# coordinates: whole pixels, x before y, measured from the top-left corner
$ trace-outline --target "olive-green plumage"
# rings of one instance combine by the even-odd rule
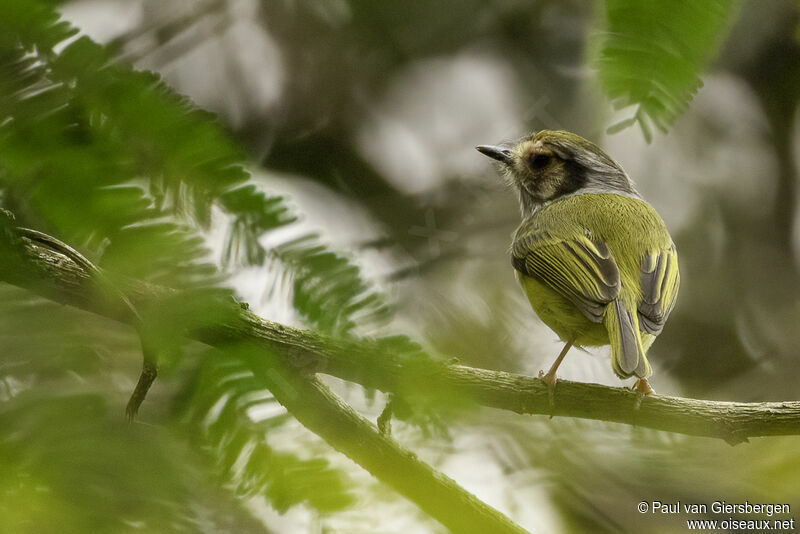
[[[481,152],[502,162],[513,184],[519,191],[523,220],[514,235],[511,253],[517,276],[536,314],[566,342],[581,347],[611,344],[612,368],[622,378],[637,375],[643,382],[652,372],[645,353],[663,327],[674,305],[679,285],[679,274],[675,246],[660,216],[638,193],[622,168],[595,145],[570,132],[546,130],[525,138],[511,148],[479,146]],[[563,357],[564,351],[548,374],[554,383],[555,370]]]

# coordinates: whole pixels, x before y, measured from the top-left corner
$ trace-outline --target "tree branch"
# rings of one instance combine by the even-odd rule
[[[213,326],[196,333],[197,337],[229,353],[245,358],[254,374],[274,396],[300,423],[383,482],[396,490],[453,532],[480,533],[523,534],[528,532],[504,515],[459,486],[456,482],[420,460],[390,437],[379,432],[376,427],[340,399],[315,377],[292,364],[293,359],[286,357],[294,347],[254,335],[257,317],[232,302],[221,302],[236,311],[237,322]],[[136,321],[134,308],[97,291],[96,283],[83,268],[59,253],[25,242],[26,254],[19,254],[19,247],[8,248],[0,241],[0,256],[5,256],[0,263],[0,279],[32,290],[54,300],[129,322]],[[133,282],[125,290],[138,305],[146,305],[177,295],[175,291]],[[286,328],[284,333],[299,333]]]
[[[287,363],[307,374],[324,373],[374,389],[415,397],[421,388],[440,398],[466,398],[480,405],[525,414],[538,414],[584,418],[632,425],[670,432],[724,439],[732,444],[745,441],[750,437],[778,435],[800,435],[800,401],[749,403],[711,401],[653,395],[642,399],[628,389],[559,380],[551,409],[547,389],[541,379],[509,373],[407,359],[400,355],[388,354],[377,343],[326,338],[313,331],[300,330],[266,320],[244,309],[237,311],[233,319],[210,325],[191,333],[192,337],[211,345],[221,345],[245,341],[258,344],[284,356]],[[54,252],[30,246],[26,269],[15,268],[7,262],[0,267],[0,278],[35,291],[57,301],[130,322],[129,313],[122,303],[97,300],[93,282],[72,262]],[[147,304],[175,294],[171,290],[131,280],[124,289],[137,307],[146,308]]]
[[[277,357],[265,358],[263,349],[259,346],[250,359],[251,367],[280,403],[302,424],[376,477],[415,503],[424,511],[454,532],[475,533],[525,533],[526,531],[502,514],[460,487],[456,482],[417,459],[416,455],[400,446],[395,440],[377,431],[376,427],[331,392],[327,387],[314,377],[304,377],[284,359]]]
[[[778,435],[800,435],[800,401],[748,403],[712,401],[655,395],[642,397],[629,389],[559,380],[551,404],[547,386],[539,378],[456,365],[410,362],[391,354],[380,354],[380,348],[366,343],[351,343],[325,339],[315,333],[286,327],[257,317],[248,313],[241,318],[248,323],[247,333],[268,344],[276,343],[292,347],[288,357],[295,366],[314,372],[319,372],[388,392],[395,392],[412,398],[420,396],[419,387],[424,388],[433,399],[464,398],[483,406],[511,411],[521,414],[537,414],[573,417],[619,423],[677,433],[723,439],[732,444],[746,441],[750,437]]]

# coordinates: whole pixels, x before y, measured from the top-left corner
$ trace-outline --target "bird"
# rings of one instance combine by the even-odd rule
[[[556,384],[558,368],[571,347],[583,348],[611,345],[611,368],[620,379],[636,377],[633,389],[641,396],[655,393],[648,380],[653,372],[646,353],[662,330],[675,305],[680,283],[677,250],[663,219],[641,195],[624,169],[595,144],[574,133],[561,130],[540,130],[509,144],[476,146],[479,152],[499,162],[501,170],[518,195],[522,220],[513,235],[510,253],[515,274],[535,313],[565,344],[547,373],[538,372],[552,394]]]

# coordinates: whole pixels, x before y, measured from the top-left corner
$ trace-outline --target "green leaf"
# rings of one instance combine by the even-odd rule
[[[293,305],[309,324],[323,332],[334,335],[349,335],[358,326],[380,323],[390,317],[391,309],[383,296],[362,278],[360,271],[349,259],[331,251],[319,243],[317,236],[309,235],[283,244],[274,250],[276,257],[292,272],[293,292]]]
[[[600,29],[599,44],[594,51],[592,63],[597,70],[602,88],[616,109],[636,106],[635,121],[639,124],[645,137],[649,138],[651,130],[649,122],[663,133],[686,110],[695,93],[703,85],[700,76],[716,53],[738,3],[733,0],[677,0],[666,2],[631,0],[606,0],[604,27]],[[616,131],[631,125],[634,121],[625,121],[610,128]]]
[[[58,532],[72,533],[95,532],[136,532],[179,533],[203,530],[214,532],[228,531],[223,526],[234,524],[233,532],[264,532],[264,528],[254,528],[246,513],[197,468],[203,464],[201,455],[190,454],[190,448],[166,429],[152,427],[146,431],[128,426],[116,410],[109,410],[104,399],[97,395],[55,395],[40,391],[28,391],[0,404],[0,426],[10,430],[0,442],[0,531],[11,533]]]
[[[266,443],[265,434],[287,421],[284,411],[255,422],[249,415],[251,409],[266,406],[277,407],[277,402],[254,376],[247,361],[250,348],[227,350],[223,359],[219,353],[212,351],[189,384],[177,411],[179,417],[191,427],[189,434],[204,438],[195,441],[199,450],[215,466],[219,477],[241,497],[263,496],[281,513],[296,505],[305,504],[324,514],[342,509],[354,504],[349,489],[351,482],[343,471],[334,468],[323,458],[302,459],[290,452],[277,450]]]
[[[617,133],[629,127],[637,122],[638,118],[635,114],[634,116],[624,120],[618,122],[608,127],[606,131],[607,134],[612,134]]]
[[[16,37],[0,53],[0,143],[0,190],[6,190],[12,205],[25,205],[25,218],[21,222],[50,232],[72,244],[102,251],[102,267],[113,274],[130,276],[177,288],[211,287],[221,280],[207,262],[208,254],[196,227],[209,225],[212,205],[221,209],[230,219],[222,266],[234,263],[262,264],[268,255],[258,240],[264,233],[296,221],[281,198],[263,194],[252,182],[242,163],[245,154],[222,131],[211,114],[193,107],[186,98],[174,93],[151,72],[139,72],[115,62],[106,49],[82,36],[56,54],[52,47],[73,34],[38,0],[32,0],[37,17],[27,16],[25,24],[12,25],[21,15],[12,9],[23,1],[0,5],[0,30]],[[280,260],[294,286],[293,305],[309,324],[330,333],[349,334],[358,322],[387,317],[388,309],[384,299],[363,279],[359,269],[347,258],[329,250],[313,235],[280,246],[271,257]],[[49,31],[55,34],[46,40],[41,36]]]

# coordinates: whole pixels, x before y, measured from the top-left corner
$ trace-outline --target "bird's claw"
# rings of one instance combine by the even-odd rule
[[[633,388],[636,392],[645,395],[651,395],[656,393],[646,378],[639,378],[634,385]]]
[[[646,378],[639,378],[634,385],[632,389],[636,392],[636,397],[634,406],[634,410],[638,411],[641,407],[642,402],[645,396],[655,394],[655,391],[649,383]]]

